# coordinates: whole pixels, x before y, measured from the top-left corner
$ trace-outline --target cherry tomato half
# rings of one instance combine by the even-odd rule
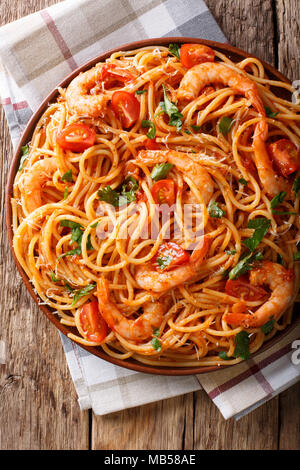
[[[70,150],[74,152],[81,152],[94,145],[96,138],[96,134],[94,130],[87,125],[82,123],[73,123],[64,128],[56,137],[56,141],[62,148],[66,150]]]
[[[100,313],[98,307],[98,300],[94,300],[91,302],[83,305],[79,317],[81,327],[87,340],[92,341],[99,343],[105,339],[108,330],[107,325]]]
[[[118,91],[113,93],[111,102],[113,111],[120,120],[122,124],[122,126],[126,129],[130,127],[138,120],[140,112],[140,103],[133,94],[125,91]]]
[[[155,203],[160,205],[165,204],[169,205],[169,206],[175,203],[175,184],[173,180],[169,179],[163,179],[165,180],[160,180],[155,183],[152,188],[151,192]]]
[[[256,286],[251,285],[248,280],[246,276],[242,276],[236,280],[232,280],[230,279],[226,281],[225,290],[227,294],[234,297],[241,298],[246,301],[252,301],[261,300],[267,293],[263,288]]]
[[[209,47],[204,45],[198,44],[182,44],[180,51],[180,59],[183,66],[187,68],[191,68],[195,65],[205,62],[213,62],[215,57],[214,51]]]
[[[298,149],[294,143],[287,139],[281,139],[273,143],[268,146],[268,151],[273,162],[275,168],[282,176],[287,177],[292,173],[296,172],[300,167],[300,149]]]
[[[158,251],[153,259],[153,264],[157,271],[167,271],[179,265],[189,262],[190,256],[188,252],[174,242],[167,242],[159,247]]]
[[[160,146],[156,141],[155,137],[154,139],[147,139],[145,143],[145,147],[149,150],[159,150],[160,148]]]

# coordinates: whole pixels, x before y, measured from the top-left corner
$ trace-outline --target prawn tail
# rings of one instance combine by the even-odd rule
[[[101,276],[97,281],[97,294],[98,300],[100,305],[108,303],[110,299],[109,296],[109,284],[107,280],[103,277],[105,276]]]

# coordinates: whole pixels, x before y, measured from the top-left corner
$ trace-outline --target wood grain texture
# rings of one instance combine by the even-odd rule
[[[54,328],[38,310],[22,285],[9,251],[4,226],[4,217],[1,211],[0,257],[1,261],[1,281],[0,290],[1,300],[0,333],[7,346],[7,365],[0,365],[0,449],[137,449],[170,450],[189,449],[300,449],[299,399],[300,385],[296,385],[237,422],[232,419],[225,421],[217,409],[204,392],[198,392],[109,415],[104,417],[96,417],[80,411],[58,334]],[[208,6],[231,43],[236,46],[245,49],[274,64],[293,79],[300,78],[298,45],[299,39],[299,23],[298,0],[205,0]],[[57,2],[57,0],[0,0],[0,24],[4,24]],[[11,148],[7,127],[2,111],[0,125],[2,210],[4,200],[3,196]]]
[[[0,422],[0,449],[87,449],[89,445],[89,431],[88,412],[80,412],[74,387],[71,379],[58,333],[34,304],[16,271],[9,249],[6,235],[3,210],[4,206],[4,190],[6,183],[6,177],[12,153],[9,135],[2,110],[0,132],[1,154],[1,226],[0,243],[1,277],[0,294],[1,302],[0,325],[1,339],[5,341],[7,352],[7,363],[0,366],[0,401],[1,405]],[[3,24],[57,2],[53,1],[5,1],[0,2],[0,19]]]

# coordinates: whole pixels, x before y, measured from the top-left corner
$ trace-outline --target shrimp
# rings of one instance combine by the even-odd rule
[[[168,162],[174,165],[181,172],[192,180],[201,192],[205,204],[207,204],[211,198],[214,190],[214,185],[212,179],[204,167],[199,163],[195,161],[186,153],[170,150],[166,151],[154,150],[141,150],[137,156],[136,161],[147,165],[155,165],[153,164]]]
[[[24,174],[23,187],[24,200],[28,211],[32,212],[36,209],[42,205],[42,189],[48,180],[50,180],[57,169],[57,164],[55,158],[46,158],[35,163],[29,168],[28,172]]]
[[[251,79],[223,64],[207,62],[192,67],[185,75],[181,81],[177,94],[178,100],[186,100],[190,101],[198,97],[202,89],[208,85],[213,84],[225,84],[239,93],[245,95],[260,115],[261,119],[256,126],[253,141],[254,158],[260,180],[263,187],[269,195],[273,196],[284,190],[288,192],[288,186],[282,177],[279,177],[273,169],[272,162],[267,152],[265,144],[268,134],[268,128],[265,109],[262,101],[259,95],[256,83]]]
[[[114,302],[110,300],[108,281],[102,276],[97,280],[97,294],[99,307],[101,315],[112,330],[129,340],[138,341],[152,337],[154,328],[159,328],[163,320],[163,316],[167,310],[169,305],[168,299],[154,301],[145,303],[144,308],[144,312],[141,316],[134,320],[126,318],[119,310]]]
[[[102,81],[102,73],[104,64],[98,64],[94,67],[86,72],[80,74],[72,80],[67,89],[65,94],[68,107],[71,112],[80,115],[92,117],[98,117],[102,115],[108,101],[110,97],[103,93],[97,94],[91,94],[91,90],[97,86],[98,82]]]
[[[199,271],[201,265],[210,245],[210,236],[204,236],[199,242],[192,254],[188,263],[173,269],[173,270],[162,272],[157,271],[151,262],[144,265],[139,265],[136,270],[135,279],[140,288],[157,293],[167,291],[177,286],[182,284],[195,276]]]
[[[282,265],[268,261],[262,262],[262,266],[251,271],[250,276],[250,283],[254,285],[268,285],[272,292],[270,297],[254,314],[232,313],[225,314],[224,319],[227,323],[246,328],[258,328],[264,325],[272,318],[277,320],[289,305],[293,297],[294,292],[293,277],[293,271],[285,269]]]

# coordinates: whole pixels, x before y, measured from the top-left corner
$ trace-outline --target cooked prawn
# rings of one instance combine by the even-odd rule
[[[143,306],[144,311],[141,316],[134,320],[126,318],[119,310],[117,306],[110,298],[108,281],[102,276],[97,280],[97,293],[99,308],[102,316],[111,329],[119,334],[126,339],[134,341],[138,341],[152,337],[154,328],[159,328],[162,322],[163,316],[167,310],[168,306],[168,299],[162,300],[156,300],[153,302],[148,302]]]
[[[285,269],[282,265],[268,261],[263,261],[262,266],[251,271],[250,276],[250,283],[254,285],[268,285],[272,292],[270,297],[254,314],[232,313],[225,314],[224,319],[230,324],[247,328],[259,328],[269,321],[271,318],[278,319],[282,313],[286,310],[292,300],[294,288],[293,287],[293,275],[291,270]]]
[[[86,72],[80,74],[72,80],[67,89],[65,95],[68,107],[71,112],[80,115],[92,117],[98,117],[102,115],[108,101],[110,97],[102,92],[98,94],[91,94],[91,92],[102,79],[102,71],[104,64],[98,64],[94,67]]]
[[[172,270],[163,272],[158,272],[151,262],[144,265],[139,265],[136,270],[135,279],[140,288],[158,293],[167,291],[177,286],[182,284],[192,278],[198,273],[204,258],[210,245],[210,240],[209,236],[204,236],[199,242],[192,254],[188,263],[177,267]]]
[[[26,207],[29,212],[33,211],[42,205],[42,189],[45,184],[50,180],[57,169],[57,164],[55,158],[46,158],[36,162],[29,168],[28,172],[24,174],[23,187],[24,200]]]
[[[287,185],[283,178],[279,177],[274,170],[272,164],[271,160],[266,149],[265,142],[268,135],[268,129],[265,109],[262,101],[259,95],[256,83],[252,80],[240,73],[223,64],[207,62],[197,65],[193,67],[186,73],[181,82],[177,94],[178,99],[186,100],[190,101],[196,98],[204,87],[211,84],[221,84],[226,85],[243,95],[248,99],[261,116],[261,120],[256,126],[253,141],[253,146],[255,161],[259,176],[263,187],[267,193],[273,196],[283,190],[287,191]]]
[[[206,204],[210,201],[214,190],[214,185],[210,176],[204,167],[199,163],[193,160],[187,153],[179,152],[172,150],[165,151],[157,150],[141,150],[135,160],[146,165],[155,165],[153,164],[168,162],[172,164],[186,176],[192,180],[201,192],[203,199]]]

